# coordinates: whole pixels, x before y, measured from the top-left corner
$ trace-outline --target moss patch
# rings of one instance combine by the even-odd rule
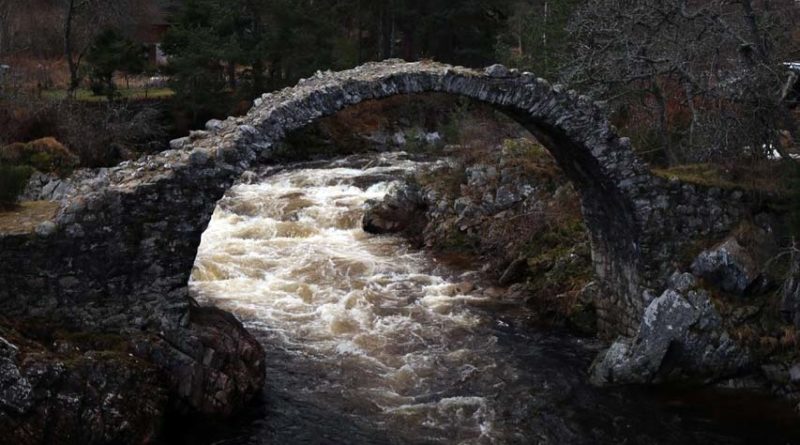
[[[24,166],[10,166],[0,165],[0,210],[11,208],[15,207],[19,196],[23,192],[32,173],[32,168]]]
[[[727,179],[720,166],[709,164],[689,164],[676,166],[664,169],[652,169],[653,174],[660,177],[671,180],[676,180],[687,183],[699,185],[707,187],[716,187],[724,189],[733,189],[741,186]]]
[[[650,169],[655,176],[670,180],[677,180],[681,182],[710,188],[714,187],[726,190],[738,190],[787,199],[789,190],[786,186],[786,180],[793,177],[794,169],[790,163],[771,160],[758,160],[750,163],[739,162],[728,165],[706,164],[690,164],[674,166],[669,168],[656,168]]]

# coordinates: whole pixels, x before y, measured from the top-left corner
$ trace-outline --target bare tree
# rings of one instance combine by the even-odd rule
[[[575,43],[575,58],[563,73],[568,83],[587,90],[615,106],[638,101],[638,107],[627,107],[629,122],[639,123],[643,132],[654,122],[657,129],[655,145],[662,148],[668,163],[703,160],[716,156],[748,152],[754,155],[768,155],[776,148],[780,128],[795,132],[785,105],[783,90],[791,75],[783,64],[792,50],[792,43],[786,40],[798,15],[798,2],[787,0],[755,2],[748,0],[648,0],[634,2],[623,0],[591,0],[575,14],[570,29]]]
[[[8,50],[7,45],[8,47],[7,39],[8,41],[10,15],[11,11],[10,5],[12,1],[8,0],[0,0],[0,56],[7,53]]]

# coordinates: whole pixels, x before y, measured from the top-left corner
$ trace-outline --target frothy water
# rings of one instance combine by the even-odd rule
[[[393,179],[421,166],[400,154],[338,161],[322,166],[303,166],[264,177],[259,183],[234,186],[218,205],[199,251],[190,286],[201,303],[219,306],[236,314],[265,344],[269,369],[264,412],[218,443],[594,443],[632,435],[647,441],[676,443],[697,436],[694,425],[674,416],[652,417],[660,407],[649,398],[597,391],[586,384],[585,372],[597,347],[562,333],[546,332],[529,327],[530,309],[517,305],[502,305],[463,283],[478,281],[476,275],[444,266],[428,254],[413,249],[400,237],[369,235],[360,229],[365,201],[383,197]],[[723,438],[731,438],[717,432],[703,439]]]

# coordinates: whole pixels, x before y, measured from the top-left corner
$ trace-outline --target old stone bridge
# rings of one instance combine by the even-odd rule
[[[523,125],[546,146],[581,194],[585,220],[591,236],[595,269],[603,288],[597,300],[602,329],[608,334],[633,334],[647,305],[665,286],[666,279],[675,268],[679,250],[695,239],[723,234],[738,219],[737,211],[718,205],[727,199],[720,190],[706,190],[654,177],[634,153],[628,139],[619,136],[596,103],[529,74],[496,66],[480,71],[429,62],[384,61],[337,73],[319,73],[294,87],[260,97],[246,116],[210,123],[206,131],[193,132],[189,137],[171,142],[172,149],[109,169],[82,171],[47,192],[62,203],[55,220],[43,223],[31,234],[0,235],[0,312],[12,315],[57,315],[78,325],[105,326],[178,304],[173,299],[185,299],[185,289],[201,238],[218,200],[242,173],[269,158],[273,147],[289,132],[364,100],[439,91],[491,104]]]

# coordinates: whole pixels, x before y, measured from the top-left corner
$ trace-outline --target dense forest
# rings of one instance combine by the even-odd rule
[[[7,64],[2,86],[3,111],[0,121],[6,129],[0,143],[23,142],[52,135],[81,157],[83,165],[109,165],[132,154],[163,147],[166,136],[177,136],[211,118],[244,113],[255,95],[291,85],[319,70],[338,70],[382,59],[432,60],[477,67],[499,62],[531,72],[602,101],[620,131],[631,138],[645,160],[664,166],[709,162],[728,165],[739,159],[789,158],[799,136],[796,118],[799,74],[787,64],[800,58],[800,3],[794,0],[681,0],[628,2],[616,0],[478,0],[448,1],[388,0],[377,2],[362,0],[106,0],[0,0],[0,63]],[[86,94],[112,99],[79,116],[70,111]],[[153,79],[169,87],[144,92],[149,104],[141,106],[141,92],[129,85],[152,87]],[[76,137],[74,126],[103,128],[96,137]],[[157,65],[148,54],[154,42],[170,63]]]

